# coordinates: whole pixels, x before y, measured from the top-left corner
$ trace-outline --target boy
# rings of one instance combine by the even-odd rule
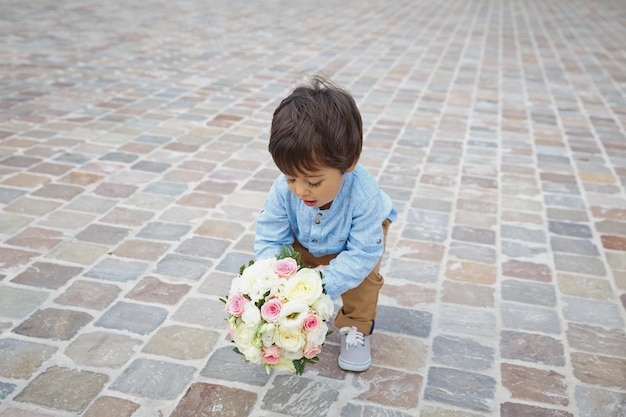
[[[311,267],[328,265],[324,272],[325,289],[333,300],[341,296],[343,304],[334,321],[341,334],[341,351],[337,362],[342,369],[352,371],[365,371],[371,364],[369,337],[373,330],[379,291],[384,283],[379,271],[389,225],[397,216],[388,195],[381,191],[372,175],[358,163],[362,147],[362,120],[354,100],[348,93],[320,77],[314,77],[310,86],[300,86],[281,102],[273,116],[269,145],[269,150],[276,165],[282,173],[272,186],[258,219],[254,246],[258,259],[272,257],[279,253],[283,245],[291,245],[302,254],[303,263]]]

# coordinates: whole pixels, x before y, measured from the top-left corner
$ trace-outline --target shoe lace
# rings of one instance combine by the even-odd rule
[[[340,333],[346,335],[346,340],[345,338],[346,346],[346,350],[351,346],[355,346],[355,347],[359,345],[363,346],[365,342],[363,333],[359,332],[355,326],[350,327],[343,327],[340,329]]]

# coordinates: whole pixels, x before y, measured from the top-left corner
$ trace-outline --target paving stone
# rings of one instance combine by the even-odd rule
[[[152,161],[139,161],[131,166],[131,169],[136,170],[144,171],[154,173],[161,173],[169,169],[171,165],[167,163],[158,162]]]
[[[254,256],[250,253],[234,252],[228,252],[223,258],[216,266],[215,269],[219,271],[234,273],[238,273],[241,266],[248,265],[250,261],[254,260]]]
[[[180,365],[166,362],[142,358],[139,358],[134,360],[112,384],[110,389],[128,394],[151,399],[168,400],[173,400],[177,398],[191,379],[194,371],[193,367]]]
[[[56,210],[48,215],[47,217],[37,223],[38,226],[45,226],[58,229],[67,229],[73,232],[83,228],[94,220],[95,216],[91,214],[72,212],[65,210]]]
[[[212,266],[212,261],[194,257],[171,254],[165,256],[157,265],[155,272],[162,275],[166,275],[174,277],[178,277],[196,281],[200,279],[207,272],[208,268]]]
[[[501,229],[500,231],[501,237],[505,239],[518,240],[535,243],[546,243],[546,238],[545,234],[543,230],[529,228],[525,227],[509,225],[501,225]]]
[[[575,391],[575,396],[577,405],[580,412],[579,417],[594,417],[598,416],[615,417],[622,417],[626,409],[626,394],[622,392],[616,392],[600,389],[593,387],[576,386]]]
[[[351,403],[347,403],[341,410],[340,417],[357,417],[366,416],[389,417],[411,417],[411,415],[400,411],[369,405],[363,405]]]
[[[109,396],[103,396],[97,398],[90,406],[83,415],[83,417],[107,417],[114,415],[117,417],[131,417],[133,413],[139,409],[139,404],[133,402],[128,400]]]
[[[0,187],[0,204],[7,204],[17,199],[27,193],[26,191],[3,187]],[[20,210],[14,210],[19,211]]]
[[[14,333],[31,337],[55,340],[70,340],[88,323],[94,319],[90,314],[78,311],[65,310],[54,308],[48,308],[37,311],[13,330]]]
[[[472,410],[490,412],[492,400],[495,396],[496,382],[492,377],[476,373],[447,368],[431,367],[428,372],[427,383],[424,396],[426,400],[444,403]]]
[[[603,220],[595,223],[595,227],[598,232],[623,236],[626,236],[626,222],[622,222],[611,220]]]
[[[193,256],[201,258],[218,258],[224,254],[230,242],[222,240],[205,237],[193,237],[186,240],[178,246],[175,250],[178,253],[185,255]]]
[[[44,185],[36,191],[31,194],[34,196],[45,198],[51,198],[69,201],[75,197],[82,192],[83,192],[83,188],[75,186],[66,185],[51,183],[49,183]]]
[[[14,392],[17,386],[14,384],[0,382],[0,400],[4,400],[5,399]]]
[[[589,218],[586,212],[582,210],[577,210],[561,208],[553,207],[548,207],[546,211],[548,219],[568,221],[569,222],[588,222]]]
[[[106,258],[98,263],[91,269],[85,273],[86,277],[101,279],[109,281],[124,282],[137,280],[146,269],[149,266],[145,263],[137,261],[129,261],[112,258]]]
[[[626,382],[623,377],[626,373],[626,358],[616,358],[590,354],[575,352],[571,354],[572,365],[575,377],[584,383],[592,385],[597,385],[609,388],[616,388],[623,391],[626,387]]]
[[[502,330],[500,338],[500,353],[503,358],[538,363],[542,363],[546,365],[561,366],[565,366],[564,351],[564,347],[560,340],[548,336],[529,333]]]
[[[64,353],[74,361],[78,365],[93,367],[119,368],[128,362],[142,342],[138,339],[134,339],[128,336],[104,332],[96,332],[92,333],[79,335],[66,349]]]
[[[7,378],[27,380],[37,371],[39,367],[57,351],[57,347],[26,341],[8,338],[0,339],[0,376]]]
[[[496,253],[493,248],[485,246],[474,245],[467,243],[453,241],[449,246],[448,255],[459,259],[484,263],[491,264],[495,263],[496,259]]]
[[[34,227],[29,227],[16,234],[5,242],[11,245],[28,248],[33,250],[42,251],[49,249],[53,247],[62,241],[63,233],[58,231]]]
[[[154,213],[146,210],[139,210],[121,207],[115,207],[100,220],[106,223],[121,224],[129,226],[141,226],[148,220],[154,216]]]
[[[257,394],[237,388],[232,388],[214,384],[200,383],[194,383],[189,388],[172,413],[170,417],[192,417],[210,415],[214,415],[222,417],[244,417],[249,416],[257,400]]]
[[[596,276],[606,276],[606,269],[604,264],[600,259],[577,255],[572,255],[556,253],[554,255],[555,266],[557,270],[561,271],[586,274]]]
[[[395,333],[411,336],[427,338],[430,334],[432,323],[432,314],[427,312],[400,308],[391,306],[379,305],[377,311],[376,328],[380,330]]]
[[[55,417],[50,414],[34,413],[29,410],[23,410],[11,407],[10,407],[5,410],[0,412],[0,417]]]
[[[452,336],[436,336],[433,341],[433,361],[440,365],[463,369],[473,371],[479,371],[489,369],[493,366],[495,350],[472,339]],[[406,358],[410,356],[403,356]]]
[[[494,284],[496,280],[496,266],[466,261],[460,261],[452,260],[447,262],[446,267],[445,275],[450,278],[462,281],[472,282],[478,284]]]
[[[420,417],[479,417],[479,415],[463,410],[464,411],[459,411],[446,408],[436,407],[428,405],[425,405],[422,410]]]
[[[500,411],[501,417],[574,417],[574,415],[568,412],[559,410],[551,409],[530,405],[508,402],[501,404]]]
[[[508,303],[501,303],[501,314],[503,323],[506,328],[541,332],[552,334],[559,334],[561,330],[558,317],[554,311],[546,308]]]
[[[186,225],[156,222],[152,222],[147,224],[137,235],[137,237],[148,239],[172,241],[178,241],[191,230],[191,227]]]
[[[549,221],[548,225],[550,232],[560,235],[573,237],[586,238],[591,238],[592,234],[589,226],[585,225],[566,222],[558,221]]]
[[[476,228],[468,227],[454,226],[452,233],[452,238],[457,240],[491,245],[495,244],[495,232],[488,230]]]
[[[424,262],[407,259],[395,259],[389,266],[388,271],[388,275],[394,277],[400,277],[414,282],[423,283],[436,282],[439,275],[439,265],[435,263]]]
[[[114,183],[110,183],[106,182],[99,185],[93,192],[98,195],[103,197],[116,198],[123,198],[128,197],[134,193],[137,189],[137,187],[132,185]]]
[[[120,330],[127,330],[133,333],[142,334],[148,334],[155,330],[167,317],[167,310],[157,307],[143,305],[124,302],[120,301],[115,304],[100,317],[94,324],[96,326]]]
[[[417,372],[423,368],[427,357],[429,349],[426,343],[422,340],[395,334],[390,334],[376,331],[371,335],[372,355],[372,360],[376,365],[401,369],[408,371]],[[329,367],[336,368],[336,359],[338,352],[331,354],[328,363]],[[333,350],[329,344],[324,344],[324,351],[329,351]],[[321,362],[314,367],[316,371],[320,369]],[[409,362],[405,358],[411,358]]]
[[[158,303],[170,305],[177,304],[180,300],[191,288],[189,285],[183,284],[169,284],[161,281],[157,278],[153,277],[145,277],[125,296],[128,298],[135,299],[141,301],[152,303]]]
[[[494,303],[494,289],[483,285],[476,285],[468,283],[464,283],[445,281],[442,287],[442,295],[441,300],[446,303],[460,304],[478,307],[493,307]]]
[[[78,240],[110,245],[114,245],[120,242],[130,234],[131,230],[126,228],[115,227],[111,226],[95,224],[96,225],[90,225],[76,236]]]
[[[69,288],[53,301],[62,305],[70,305],[88,309],[103,310],[112,303],[121,291],[119,287],[109,284],[105,284],[89,281],[82,280],[73,282]]]
[[[48,253],[47,258],[84,265],[90,265],[97,261],[100,257],[106,253],[109,248],[107,246],[81,242],[67,241],[58,245]]]
[[[276,413],[280,413],[295,417],[315,417],[328,415],[329,409],[336,399],[338,398],[339,392],[323,382],[311,380],[307,378],[287,375],[278,375],[274,378],[272,387],[268,390],[262,400],[261,409]]]
[[[169,244],[138,239],[130,239],[123,242],[112,252],[114,255],[126,258],[136,259],[146,261],[157,261],[169,248]]]
[[[42,216],[45,214],[49,213],[61,205],[62,203],[55,201],[31,198],[27,197],[22,197],[5,207],[5,211],[21,214],[26,214],[32,216]],[[0,190],[0,197],[2,193]]]
[[[624,322],[621,316],[619,306],[615,304],[574,297],[562,297],[563,309],[563,314],[566,320],[589,324],[596,324],[616,328],[624,327]]]
[[[573,239],[558,237],[550,237],[550,244],[553,251],[592,256],[598,256],[599,254],[598,250],[595,244],[589,240],[579,239]]]
[[[565,406],[569,404],[567,393],[567,387],[564,376],[554,371],[546,371],[538,369],[511,364],[503,363],[501,367],[503,386],[510,391],[513,398],[551,404],[555,404]]]
[[[175,359],[188,360],[201,359],[207,357],[220,336],[217,332],[176,325],[160,328],[145,346],[142,352],[158,355],[167,356]]]
[[[424,304],[431,304],[435,302],[437,292],[435,289],[417,285],[406,284],[397,286],[387,283],[386,282],[380,293],[381,297],[379,301],[382,304],[395,304],[400,307],[418,308]],[[221,291],[220,295],[227,293],[227,288],[226,291]],[[393,300],[394,301],[387,302],[386,298]]]
[[[420,391],[423,379],[420,375],[402,372],[390,369],[378,367],[372,367],[366,372],[357,374],[352,384],[358,391],[362,391],[356,398],[357,400],[405,409],[410,409],[418,406],[418,397],[414,394]]]
[[[548,265],[515,260],[508,260],[502,264],[502,274],[506,276],[529,279],[535,281],[546,282],[550,282],[552,278],[551,279],[552,272]]]
[[[14,278],[11,282],[27,285],[52,289],[57,289],[61,287],[74,277],[82,272],[83,268],[79,267],[74,267],[45,262],[35,262],[26,270]]]
[[[172,319],[185,323],[200,325],[206,327],[218,328],[222,329],[225,325],[225,321],[227,317],[224,308],[224,304],[218,300],[195,298],[187,298],[172,316]]]
[[[86,195],[81,195],[74,199],[68,204],[65,207],[69,210],[91,213],[100,214],[106,213],[110,209],[116,204],[116,201],[111,199],[102,198]]]
[[[602,235],[601,240],[604,248],[613,250],[626,251],[626,238],[620,236]]]
[[[591,277],[565,274],[557,274],[557,280],[559,289],[563,294],[594,299],[601,301],[609,301],[613,299],[613,291],[611,287],[610,281],[602,278],[595,278]]]
[[[43,291],[17,288],[4,285],[0,294],[0,316],[10,318],[20,319],[27,316],[48,298],[48,293]]]
[[[200,371],[200,375],[209,378],[213,378],[221,380],[240,382],[256,386],[265,386],[270,378],[263,366],[248,363],[242,355],[238,354],[233,351],[233,347],[223,347],[216,349],[209,359],[205,367]]]
[[[16,401],[36,404],[48,408],[52,408],[69,412],[81,413],[103,388],[108,380],[108,375],[87,371],[75,370],[56,366],[52,366],[39,375],[31,382],[15,397]]]
[[[469,307],[445,304],[441,304],[439,316],[439,330],[445,332],[474,336],[493,337],[496,333],[496,317],[493,312],[486,309],[482,309]]]
[[[556,297],[553,285],[515,280],[503,280],[501,284],[501,292],[503,300],[520,302],[522,303],[539,305],[548,307],[552,307],[556,306]]]
[[[622,328],[612,329],[606,329],[602,327],[585,324],[575,323],[569,323],[567,331],[567,339],[570,346],[576,349],[592,353],[605,354],[605,355],[626,357],[626,352],[623,348],[626,344],[626,333]]]

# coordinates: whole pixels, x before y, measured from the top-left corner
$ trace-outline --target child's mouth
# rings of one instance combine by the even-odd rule
[[[311,207],[315,205],[315,200],[303,200],[304,204],[307,206]]]

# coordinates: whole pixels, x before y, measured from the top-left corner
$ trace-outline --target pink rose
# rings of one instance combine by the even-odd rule
[[[281,278],[287,279],[292,275],[298,270],[298,265],[295,259],[291,258],[285,258],[283,259],[277,260],[274,266],[274,272]]]
[[[235,333],[233,325],[230,323],[228,323],[228,329],[229,335],[231,340],[234,340],[235,336]]]
[[[280,318],[283,306],[283,303],[277,298],[272,298],[265,302],[261,307],[261,317],[268,322],[275,322]]]
[[[307,315],[307,316],[303,321],[303,329],[308,332],[313,332],[319,329],[319,328],[321,324],[321,319],[315,313],[311,312]]]
[[[321,353],[321,347],[319,346],[314,346],[306,348],[305,347],[304,357],[308,359],[314,358],[315,357],[319,354]]]
[[[225,309],[228,313],[236,317],[240,317],[243,313],[245,304],[249,301],[243,295],[239,294],[235,294],[229,297],[228,297]]]
[[[271,345],[271,346],[263,348],[262,356],[263,360],[266,364],[273,365],[277,364],[280,360],[281,348],[275,345]]]

